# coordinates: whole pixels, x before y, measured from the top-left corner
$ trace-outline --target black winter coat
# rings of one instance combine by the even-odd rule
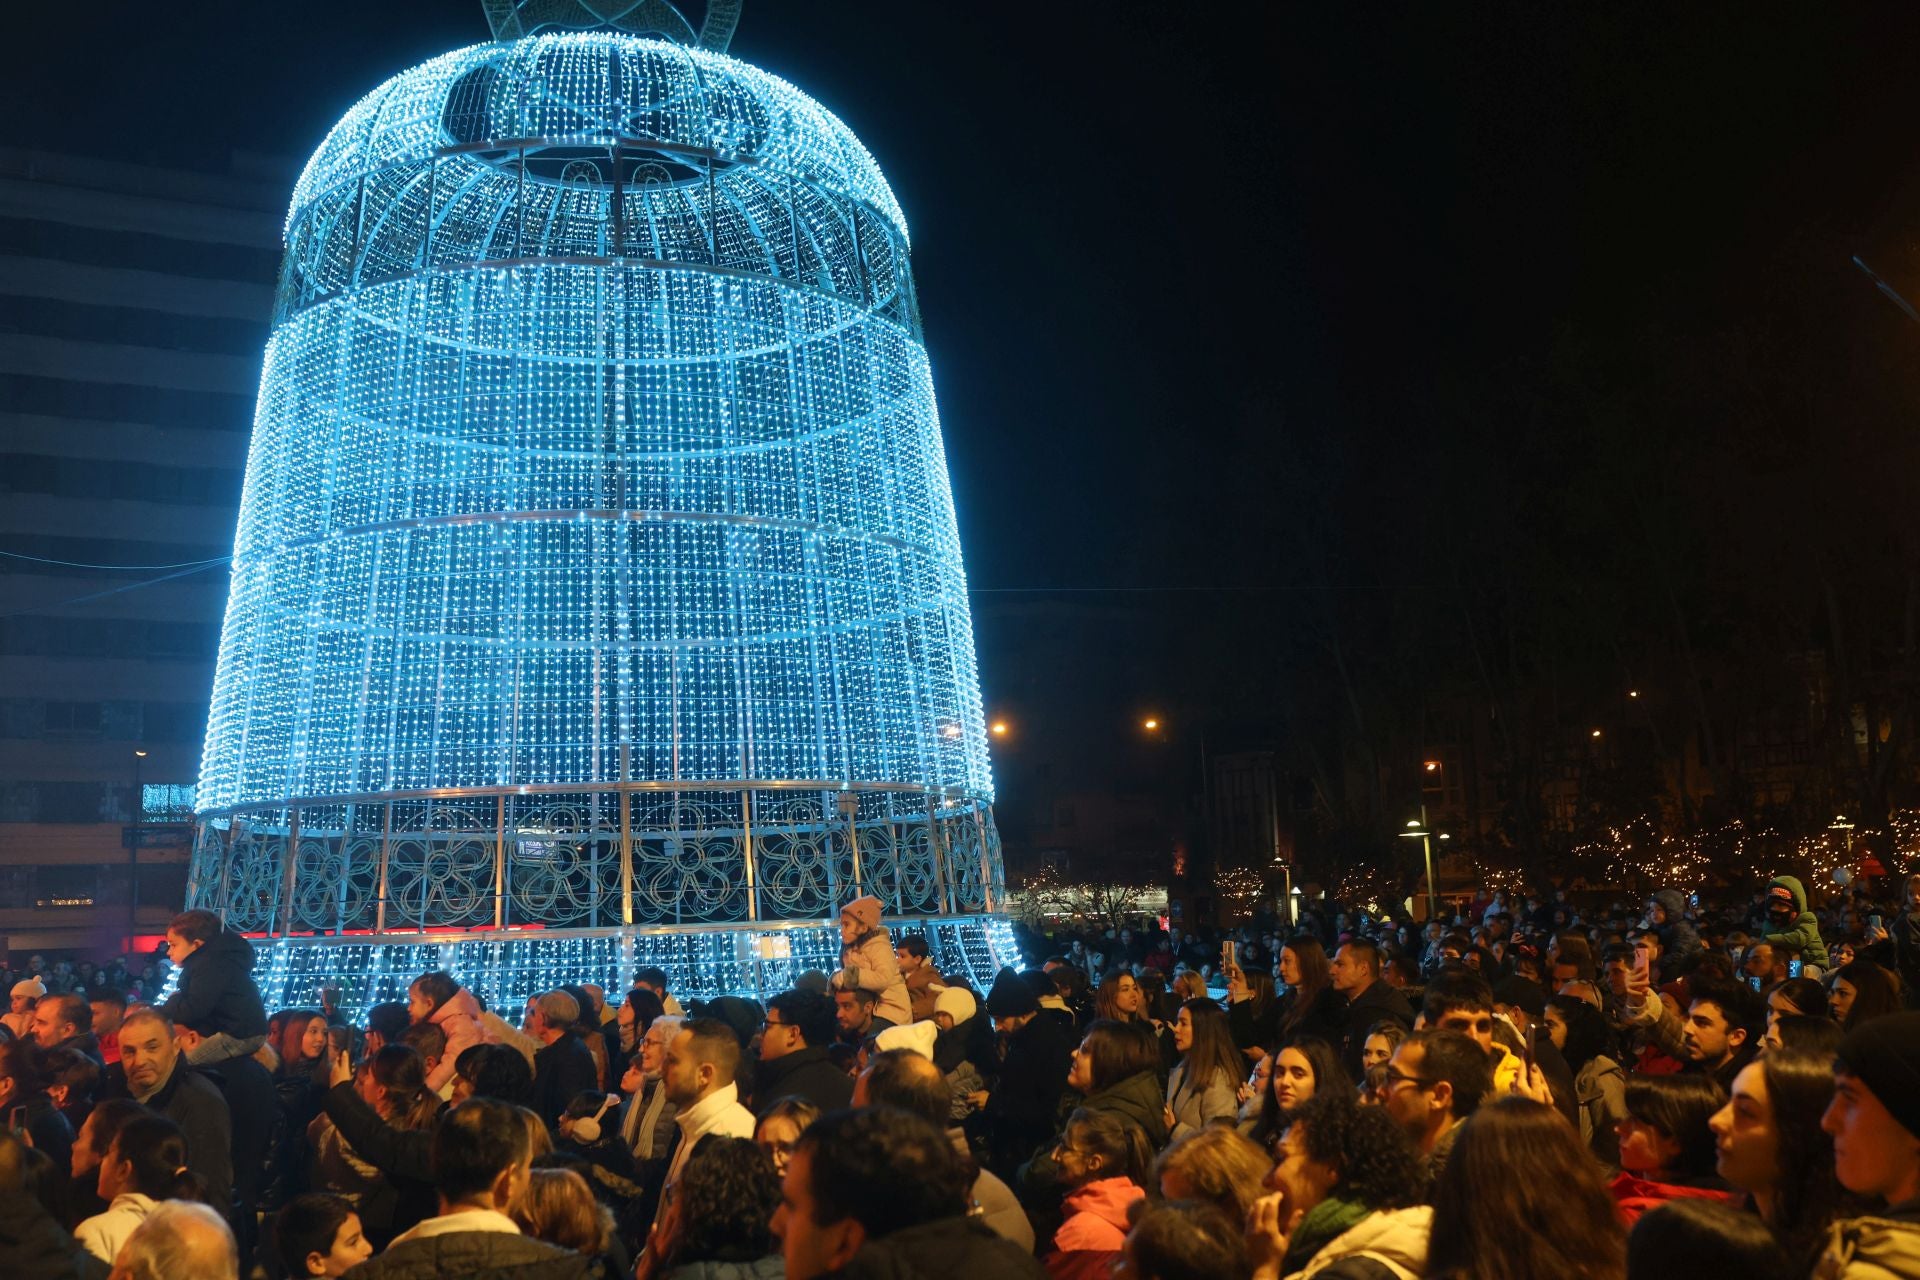
[[[760,1060],[756,1065],[754,1108],[756,1117],[763,1116],[781,1097],[798,1096],[811,1102],[823,1112],[845,1109],[852,1102],[853,1080],[831,1062],[824,1047],[808,1047],[776,1059]]]
[[[599,1260],[526,1236],[499,1232],[467,1231],[426,1237],[396,1244],[346,1273],[353,1280],[567,1280],[601,1280],[606,1275]]]
[[[401,1130],[387,1123],[357,1094],[350,1082],[332,1087],[324,1097],[323,1108],[338,1131],[360,1157],[386,1175],[384,1182],[364,1198],[359,1212],[370,1239],[381,1245],[437,1212],[438,1200],[431,1169],[431,1129]]]
[[[1052,1138],[1058,1103],[1064,1090],[1072,1053],[1070,1039],[1054,1018],[1037,1013],[1006,1041],[1005,1054],[985,1108],[973,1120],[986,1137],[989,1167],[1007,1179],[1036,1147]]]
[[[1049,1273],[1031,1254],[996,1234],[975,1218],[955,1217],[900,1230],[876,1240],[869,1240],[843,1269],[831,1274],[841,1280],[1009,1280],[1045,1280]]]
[[[163,1012],[176,1023],[182,1023],[207,1035],[225,1033],[241,1040],[267,1034],[267,1019],[259,989],[251,976],[255,955],[253,945],[240,934],[225,929],[182,961],[177,991],[163,1006]]]
[[[143,1105],[166,1116],[180,1128],[186,1140],[190,1168],[207,1183],[208,1203],[225,1216],[231,1206],[233,1184],[232,1151],[232,1123],[227,1104],[218,1087],[208,1077],[189,1065],[183,1053],[176,1061],[167,1082]]]
[[[536,1052],[534,1060],[534,1083],[531,1107],[556,1133],[560,1116],[578,1093],[596,1091],[598,1084],[597,1066],[591,1050],[575,1032],[568,1030],[552,1043]]]
[[[17,1192],[0,1198],[0,1275],[41,1280],[105,1280],[110,1268],[87,1252],[64,1226],[54,1220],[35,1196]]]

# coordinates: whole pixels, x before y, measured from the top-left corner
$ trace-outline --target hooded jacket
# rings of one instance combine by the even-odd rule
[[[843,946],[841,956],[841,972],[835,984],[848,988],[862,988],[875,992],[878,998],[873,1014],[895,1025],[905,1025],[914,1019],[907,985],[902,975],[890,935],[884,928],[869,931],[856,946]]]
[[[1878,1215],[1839,1219],[1833,1224],[1826,1248],[1811,1274],[1811,1280],[1889,1280],[1920,1275],[1920,1204],[1912,1203],[1891,1208]]]
[[[1318,1277],[1322,1280],[1370,1280],[1385,1273],[1399,1280],[1416,1280],[1425,1274],[1432,1217],[1431,1206],[1422,1205],[1400,1209],[1375,1211],[1323,1247],[1294,1277]]]
[[[427,1077],[427,1086],[444,1097],[450,1093],[458,1057],[468,1048],[484,1043],[498,1043],[498,1037],[482,1024],[479,1002],[467,988],[461,986],[456,993],[429,1016],[427,1021],[440,1027],[446,1036],[446,1046],[434,1069]]]
[[[1078,1105],[1086,1110],[1107,1112],[1134,1126],[1144,1135],[1149,1151],[1156,1152],[1167,1146],[1168,1132],[1165,1122],[1165,1099],[1155,1072],[1146,1069],[1086,1096]],[[1049,1137],[1020,1170],[1015,1185],[1022,1202],[1031,1210],[1045,1214],[1061,1204],[1065,1189],[1063,1175],[1055,1157],[1055,1146]],[[1055,1123],[1049,1131],[1057,1131],[1060,1126]]]
[[[1763,936],[1770,945],[1799,949],[1803,962],[1817,965],[1823,969],[1829,966],[1828,951],[1820,934],[1817,917],[1808,909],[1805,891],[1800,881],[1791,875],[1780,875],[1769,881],[1769,891],[1776,887],[1786,888],[1791,894],[1796,915],[1790,927],[1782,931],[1770,931]],[[1769,914],[1769,929],[1774,924]]]
[[[161,1009],[171,1019],[200,1031],[204,1035],[226,1034],[240,1040],[266,1036],[268,1028],[261,994],[251,975],[256,955],[252,944],[238,933],[224,929],[181,962],[178,988]]]
[[[1094,1180],[1069,1193],[1063,1203],[1064,1221],[1054,1237],[1053,1250],[1041,1260],[1049,1275],[1058,1280],[1104,1276],[1123,1245],[1128,1228],[1128,1207],[1146,1197],[1143,1189],[1124,1176]]]
[[[1681,957],[1697,953],[1704,948],[1695,927],[1685,916],[1687,903],[1684,895],[1677,889],[1661,889],[1651,894],[1651,900],[1662,908],[1666,917],[1665,923],[1654,927],[1664,954]]]

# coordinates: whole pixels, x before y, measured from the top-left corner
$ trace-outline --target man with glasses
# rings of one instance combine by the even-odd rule
[[[771,998],[759,1041],[759,1064],[754,1093],[755,1113],[762,1116],[782,1097],[800,1097],[826,1112],[848,1107],[853,1091],[853,1081],[827,1057],[837,1029],[835,1002],[828,997],[808,991],[789,990]]]
[[[1399,1045],[1388,1065],[1383,1090],[1384,1107],[1426,1157],[1430,1176],[1436,1176],[1444,1164],[1459,1126],[1493,1088],[1490,1059],[1479,1043],[1465,1034],[1450,1030],[1424,1030],[1413,1033]]]

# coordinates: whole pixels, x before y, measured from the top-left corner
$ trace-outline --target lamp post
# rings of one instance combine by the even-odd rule
[[[1427,894],[1429,911],[1428,918],[1429,923],[1437,919],[1437,897],[1431,845],[1432,834],[1428,828],[1426,817],[1426,808],[1423,802],[1420,817],[1407,823],[1406,829],[1399,833],[1401,838],[1417,838],[1422,841],[1427,887]]]
[[[133,824],[129,852],[129,895],[127,949],[131,953],[137,931],[138,885],[137,879],[138,855],[143,833],[144,810],[143,763],[148,754],[147,749],[137,748],[134,752]]]

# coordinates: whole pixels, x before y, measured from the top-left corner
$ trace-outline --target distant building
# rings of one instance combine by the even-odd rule
[[[187,835],[228,575],[220,558],[229,554],[278,261],[288,166],[240,157],[221,175],[0,148],[0,553],[0,722],[0,936],[11,950],[113,949],[128,927],[130,855],[138,848],[139,933],[157,932],[185,898]]]

